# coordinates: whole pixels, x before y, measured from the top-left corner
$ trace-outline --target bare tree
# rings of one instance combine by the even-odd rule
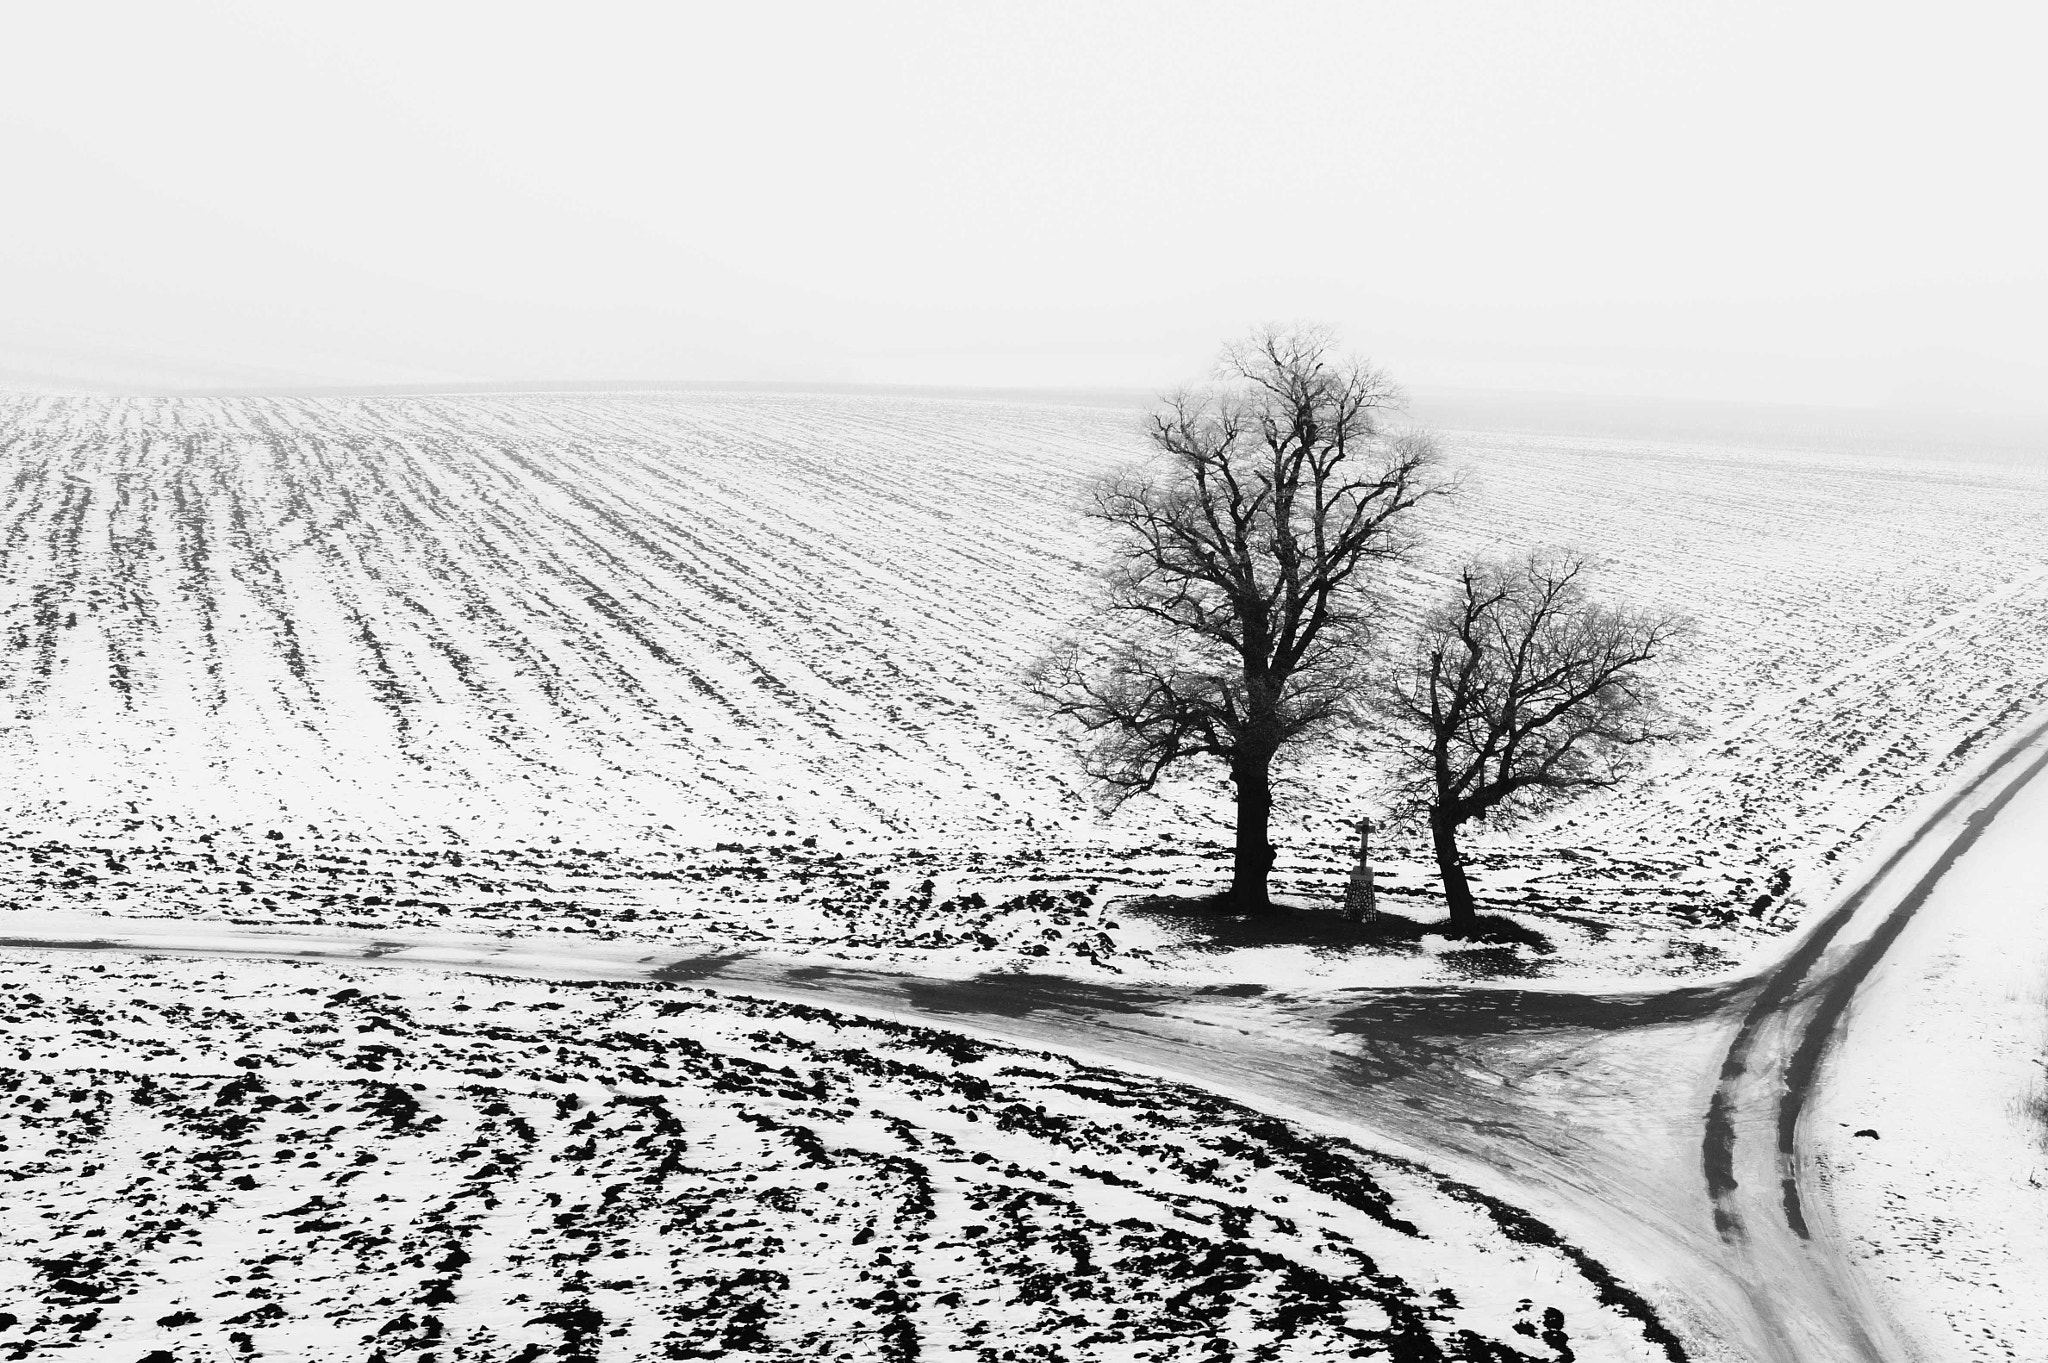
[[[1586,791],[1612,787],[1636,769],[1647,746],[1682,736],[1691,729],[1662,704],[1648,674],[1687,638],[1691,625],[1682,617],[1598,604],[1584,591],[1585,561],[1571,555],[1533,555],[1514,564],[1475,559],[1460,570],[1457,593],[1422,621],[1410,662],[1388,691],[1385,708],[1408,738],[1404,773],[1410,810],[1425,813],[1449,908],[1451,935],[1468,935],[1476,924],[1475,904],[1456,844],[1461,825],[1492,812],[1532,812]]]
[[[1088,638],[1068,640],[1031,670],[1031,689],[1096,739],[1088,764],[1111,806],[1155,786],[1166,772],[1189,757],[1220,761],[1235,787],[1237,826],[1231,900],[1243,910],[1267,907],[1274,760],[1285,749],[1331,731],[1354,717],[1362,652],[1372,630],[1374,570],[1411,552],[1405,514],[1444,486],[1435,476],[1435,446],[1422,434],[1383,435],[1377,423],[1401,396],[1381,371],[1334,355],[1332,336],[1322,329],[1266,329],[1225,351],[1216,386],[1175,395],[1148,419],[1155,460],[1109,477],[1094,489],[1090,515],[1116,534],[1101,628]]]

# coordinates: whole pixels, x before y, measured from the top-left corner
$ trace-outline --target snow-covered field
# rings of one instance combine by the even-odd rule
[[[1824,1100],[1805,1120],[1831,1215],[1850,1246],[1851,1258],[1928,1356],[1996,1362],[2048,1356],[2048,1309],[2038,1288],[2048,1258],[2048,884],[2048,780],[2037,777],[1983,831],[1954,869],[1942,878],[1854,1000],[1843,1045],[1831,1053],[1821,1090]]]
[[[1468,490],[1433,526],[1436,553],[1574,544],[1600,558],[1613,591],[1699,617],[1701,648],[1673,683],[1709,734],[1603,800],[1474,841],[1478,889],[1548,944],[1467,948],[1411,933],[1352,947],[1202,944],[1139,901],[1214,888],[1227,877],[1228,809],[1220,782],[1195,775],[1105,821],[1092,812],[1068,739],[1019,702],[1019,667],[1093,600],[1080,482],[1141,452],[1131,413],[1097,406],[910,397],[698,394],[346,399],[7,398],[1,405],[0,928],[89,914],[549,939],[548,934],[888,963],[929,975],[1008,969],[1360,984],[1502,975],[1588,981],[1728,968],[1797,923],[1916,801],[2048,704],[2048,470],[1775,449],[1447,432]],[[1666,1338],[1604,1270],[1519,1214],[1418,1167],[1187,1088],[991,1043],[683,988],[15,952],[0,958],[0,1164],[11,1199],[0,1266],[0,1357],[60,1346],[123,1362],[220,1358],[1085,1357],[1657,1358]],[[1279,886],[1306,904],[1341,895],[1354,817],[1373,808],[1379,768],[1371,737],[1300,764],[1285,795]],[[1947,1138],[1892,1113],[1897,1146],[1847,1134],[1820,1147],[1846,1222],[1961,1243],[1914,1162]],[[1379,867],[1385,907],[1417,921],[1438,914],[1420,849],[1394,840]],[[1976,1285],[1944,1319],[2017,1339]],[[2009,1094],[2026,1045],[2013,1021],[1987,1089]],[[2008,1133],[1988,1167],[2031,1169]],[[2009,1276],[1991,1235],[1978,1274]]]
[[[1884,825],[2048,697],[2048,523],[2033,509],[2048,469],[1849,457],[1838,453],[1448,432],[1469,490],[1436,527],[1440,550],[1576,543],[1603,559],[1614,591],[1697,614],[1704,642],[1678,682],[1713,736],[1665,760],[1654,778],[1540,828],[1502,831],[1474,843],[1481,896],[1541,930],[1554,947],[1444,953],[1439,938],[1346,952],[1201,953],[1116,901],[1140,892],[1211,889],[1226,875],[1227,809],[1219,781],[1194,777],[1104,823],[1091,812],[1067,741],[1019,704],[1015,673],[1049,631],[1089,607],[1096,540],[1077,512],[1080,481],[1141,451],[1132,413],[1100,407],[903,397],[704,393],[435,398],[217,399],[7,398],[0,407],[5,649],[0,651],[0,897],[17,908],[523,932],[541,928],[874,955],[909,950],[949,969],[1002,964],[1383,978],[1698,972],[1737,961],[1821,898]],[[1308,901],[1342,892],[1352,819],[1371,808],[1377,766],[1368,740],[1302,765],[1287,796],[1279,885]],[[1388,907],[1416,919],[1437,914],[1424,858],[1397,842],[1380,870]]]
[[[599,985],[296,965],[0,953],[0,1177],[0,1354],[195,1363],[252,1356],[309,1360],[778,1358],[1159,1359],[1653,1360],[1676,1356],[1641,1302],[1530,1218],[1423,1170],[1184,1087],[934,1031],[659,984]]]

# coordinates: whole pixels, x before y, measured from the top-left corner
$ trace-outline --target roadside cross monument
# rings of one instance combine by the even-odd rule
[[[1358,822],[1359,844],[1357,859],[1351,874],[1346,896],[1345,911],[1347,920],[1354,922],[1369,922],[1376,916],[1376,900],[1372,869],[1369,857],[1369,838],[1372,825],[1370,819],[1362,817]]]

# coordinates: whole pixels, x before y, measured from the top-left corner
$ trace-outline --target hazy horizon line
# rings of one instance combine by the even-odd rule
[[[57,380],[43,386],[13,385],[0,376],[0,394],[18,396],[197,397],[505,396],[697,391],[916,396],[1021,400],[1053,398],[1152,402],[1187,385],[1073,384],[915,383],[817,379],[646,379],[470,381],[384,384],[332,383],[185,386],[92,384]],[[1752,398],[1720,398],[1548,388],[1520,388],[1484,385],[1402,384],[1410,398],[1462,401],[1505,401],[1680,410],[1802,413],[2048,424],[2048,403],[2037,408],[1914,403],[1789,402]]]
[[[1409,386],[1403,414],[1423,425],[1447,429],[1680,443],[1715,443],[1909,457],[1935,455],[2001,463],[2048,461],[2048,411],[1780,402],[1424,384]],[[712,393],[892,397],[1144,409],[1174,390],[1118,385],[949,385],[820,380],[584,380],[394,384],[316,384],[219,387],[12,387],[0,378],[0,396],[102,398],[355,398],[518,397]]]

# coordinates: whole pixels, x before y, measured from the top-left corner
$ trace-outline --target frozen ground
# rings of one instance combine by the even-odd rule
[[[2023,1347],[2039,1333],[2038,1297],[2006,1286],[2026,1278],[2034,1156],[2042,934],[2027,924],[2046,798],[2029,787],[2048,767],[2048,722],[1977,761],[1965,779],[1888,841],[1877,869],[1771,969],[1714,985],[1598,993],[1512,987],[1278,991],[1250,984],[1192,986],[1010,973],[952,982],[914,973],[566,937],[231,927],[185,919],[119,921],[89,914],[15,914],[16,946],[35,941],[128,969],[141,956],[203,952],[226,971],[175,986],[208,997],[207,979],[262,978],[278,959],[373,963],[397,973],[448,968],[530,979],[682,983],[874,1018],[971,1030],[978,1044],[925,1032],[929,1068],[972,1066],[986,1046],[1073,1054],[1102,1077],[1138,1068],[1419,1158],[1536,1213],[1653,1300],[1695,1359],[1884,1363],[1920,1355],[1901,1340],[1901,1323],[1931,1358]],[[339,990],[297,1017],[309,1047],[341,1052],[331,1034],[360,1000]],[[1848,1128],[1873,1116],[1906,1132],[1897,1154],[1870,1155],[1879,1131]],[[586,1039],[589,1018],[565,1015],[563,1026],[538,1023],[537,1040]],[[1170,1090],[1145,1083],[1127,1091],[1141,1106],[1171,1108]],[[857,1050],[901,1029],[863,1023],[849,1030]],[[631,1050],[608,1069],[630,1080],[650,1064]],[[715,1007],[680,1024],[685,1036],[716,1029]],[[528,991],[514,1001],[532,1015],[552,1011]],[[106,1037],[96,1018],[81,1017],[77,1036]],[[382,1064],[381,1041],[357,1049]]]
[[[920,1028],[658,984],[579,984],[303,965],[0,952],[6,1066],[0,1069],[0,1355],[191,1362],[261,1356],[311,1360],[776,1358],[1157,1359],[1649,1360],[1670,1357],[1642,1304],[1532,1219],[1421,1169],[1184,1087]]]
[[[1982,1357],[2018,1356],[2038,1331],[2032,1296],[2005,1290],[2006,1282],[2026,1269],[2028,1229],[2018,1178],[2031,1181],[2034,1134],[2027,1119],[2040,1109],[2029,1045],[2039,1037],[2038,980],[2019,966],[2038,959],[2028,948],[2037,944],[2010,909],[2028,902],[2003,897],[2033,873],[2003,865],[2004,873],[1963,885],[1952,906],[1950,933],[1918,993],[1883,987],[1856,995],[1847,1055],[1836,1052],[1826,1090],[1806,1113],[1797,1150],[1771,1138],[1781,1095],[1804,1093],[1804,1085],[1791,1083],[1812,1037],[1825,1039],[1833,1027],[1825,1001],[1860,977],[1853,972],[1864,948],[1857,930],[1830,946],[1821,938],[1822,956],[1797,952],[1781,971],[1707,989],[1603,997],[1565,992],[1396,990],[1380,993],[1330,990],[1324,996],[1272,994],[1253,985],[1181,990],[1197,1016],[1195,1027],[1176,1027],[1178,995],[1157,985],[1108,987],[1063,980],[1055,975],[985,977],[965,986],[937,985],[925,969],[940,959],[936,954],[914,959],[915,975],[775,964],[766,956],[685,957],[681,977],[714,979],[723,989],[764,981],[785,999],[791,990],[840,991],[853,1008],[881,1002],[892,987],[948,1015],[962,1011],[1004,1019],[995,1029],[1030,1038],[1024,1045],[1060,1044],[1039,1034],[1073,1032],[1096,1053],[1142,1064],[1161,1046],[1187,1060],[1205,1048],[1236,1057],[1235,1066],[1184,1066],[1178,1072],[1227,1075],[1234,1085],[1252,1085],[1262,1100],[1343,1109],[1337,1128],[1379,1132],[1389,1122],[1400,1148],[1420,1149],[1480,1184],[1527,1206],[1619,1265],[1625,1281],[1649,1287],[1692,1341],[1754,1337],[1758,1320],[1798,1329],[1801,1346],[1787,1355],[1875,1363],[1898,1355],[1854,1345],[1875,1322],[1852,1307],[1857,1295],[1840,1277],[1841,1259],[1832,1249],[1845,1240],[1855,1245],[1865,1271],[1897,1284],[1882,1299],[1932,1318],[1915,1331],[1944,1357],[1958,1328],[1967,1327],[1966,1345],[1983,1345]],[[377,976],[355,971],[349,982],[322,994],[317,987],[283,1019],[294,1035],[282,1037],[257,1025],[224,1021],[268,984],[295,969],[263,965],[246,954],[300,950],[299,940],[275,931],[224,932],[180,914],[156,929],[146,922],[117,925],[90,909],[64,913],[15,912],[11,925],[22,934],[51,932],[87,945],[99,934],[132,938],[137,927],[244,958],[224,967],[167,967],[129,957],[54,958],[67,964],[41,969],[16,980],[37,995],[6,1014],[18,1043],[16,1088],[26,1083],[30,1092],[16,1106],[39,1118],[34,1099],[38,1071],[57,1069],[65,1107],[59,1116],[62,1131],[79,1130],[108,1146],[158,1152],[152,1171],[160,1181],[206,1188],[226,1144],[167,1141],[157,1128],[137,1134],[135,1127],[108,1136],[96,1125],[98,1109],[119,1103],[129,1083],[144,1087],[131,1069],[102,1058],[73,1065],[66,1044],[81,1044],[89,1051],[139,1048],[142,1058],[179,1066],[177,1074],[203,1076],[208,1082],[177,1100],[217,1121],[226,1116],[231,1136],[292,1137],[281,1144],[293,1169],[322,1168],[321,1151],[306,1151],[300,1135],[311,1128],[270,1131],[259,1122],[239,1123],[231,1110],[246,1098],[254,1120],[269,1115],[303,1116],[294,1104],[312,1105],[317,1095],[306,1089],[260,1094],[205,1066],[226,1064],[267,1075],[266,1058],[283,1059],[291,1071],[302,1060],[324,1063],[333,1071],[409,1063],[401,1058],[419,1033],[405,1026],[425,1016],[415,1007],[405,1018],[352,1018],[365,994],[385,1003],[403,1002],[417,991],[408,985],[393,992]],[[580,1223],[532,1223],[525,1233],[535,1252],[510,1268],[531,1270],[533,1288],[480,1280],[473,1301],[480,1304],[474,1318],[460,1316],[461,1291],[469,1289],[446,1276],[449,1266],[464,1271],[479,1256],[438,1251],[409,1265],[412,1242],[435,1238],[447,1230],[451,1209],[436,1199],[410,1200],[387,1190],[363,1225],[317,1215],[332,1209],[324,1192],[303,1225],[321,1227],[328,1220],[363,1232],[367,1239],[346,1247],[362,1252],[353,1269],[313,1267],[305,1292],[288,1292],[244,1266],[277,1275],[291,1273],[292,1255],[277,1247],[254,1261],[212,1264],[225,1284],[228,1277],[253,1282],[276,1297],[256,1297],[217,1318],[205,1316],[196,1306],[174,1305],[156,1317],[129,1313],[139,1333],[120,1337],[119,1344],[86,1333],[104,1326],[124,1328],[124,1322],[86,1309],[115,1294],[95,1290],[101,1261],[68,1254],[24,1256],[30,1270],[56,1269],[45,1297],[26,1302],[37,1279],[20,1284],[25,1302],[38,1313],[28,1318],[44,1339],[54,1327],[75,1327],[104,1357],[146,1340],[147,1330],[187,1330],[195,1349],[217,1348],[223,1340],[238,1353],[262,1345],[305,1353],[330,1332],[339,1350],[375,1327],[370,1342],[455,1356],[495,1350],[514,1331],[526,1331],[510,1344],[586,1357],[599,1320],[661,1321],[661,1298],[632,1295],[637,1281],[625,1276],[598,1280],[608,1298],[588,1291],[575,1255],[550,1250],[545,1267],[538,1246],[553,1233],[582,1229]],[[508,1006],[527,1021],[526,1040],[544,1068],[524,1076],[559,1084],[561,1075],[610,1078],[609,1090],[639,1083],[640,1076],[657,1074],[650,1047],[615,1038],[607,1051],[607,1019],[556,1011],[546,1006],[563,987],[527,982],[479,980],[446,1013],[496,1012]],[[677,1311],[714,1324],[693,1338],[656,1340],[657,1325],[626,1331],[626,1356],[645,1356],[649,1350],[774,1348],[767,1322],[789,1322],[812,1302],[798,1294],[765,1297],[727,1291],[734,1275]],[[557,936],[497,928],[515,939],[502,944],[508,964],[514,958],[545,964],[550,960],[589,960],[624,968],[628,973],[656,968],[649,961],[677,960],[677,947],[650,954],[645,940],[599,926],[579,943]],[[33,1190],[43,1200],[13,1204],[68,1226],[78,1209],[100,1205],[114,1186],[117,1199],[143,1190],[119,1160],[80,1156],[76,1179]],[[1242,1112],[1247,1120],[1266,1122],[1245,1110],[1148,1082],[1120,1080],[1110,1071],[1063,1061],[1025,1067],[1075,1079],[1084,1087],[1120,1085],[1136,1112],[1174,1110],[1177,1101],[1189,1099],[1195,1122],[1206,1131]],[[405,945],[418,930],[364,928],[375,920],[306,935],[306,946],[401,959],[497,959],[490,936],[469,944],[466,956],[425,941],[423,952]],[[391,1278],[397,1268],[431,1268],[436,1275],[366,1300],[399,1313],[377,1321],[342,1312],[305,1331],[311,1309],[340,1310],[335,1301],[322,1302],[322,1273]],[[717,1248],[750,1248],[743,1235],[790,1237],[772,1229],[782,1224],[756,1204],[784,1214],[786,1184],[757,1178],[752,1185],[741,1177],[720,1206],[730,1208],[722,1225],[743,1234],[740,1245],[727,1238]],[[402,1090],[381,1087],[397,1080],[346,1080],[362,1090],[325,1095],[321,1116],[390,1106],[400,1117],[391,1136],[415,1126],[438,1129],[404,1110],[407,1092],[418,1098],[430,1070],[454,1070],[444,1058],[422,1066]],[[1165,1314],[1186,1325],[1185,1339],[1206,1342],[1220,1332],[1254,1348],[1259,1331],[1299,1326],[1296,1302],[1277,1293],[1267,1317],[1263,1297],[1242,1329],[1243,1311],[1189,1323],[1170,1299]],[[1547,1243],[1526,1222],[1490,1203],[1491,1230],[1478,1221],[1472,1235],[1445,1251],[1436,1279],[1488,1280],[1488,1237],[1502,1232]],[[936,1092],[989,1077],[976,1067],[988,1046],[921,1032],[922,1063],[938,1081]],[[1975,805],[1962,803],[1933,816],[1931,840],[1915,854],[1938,868],[1949,865],[1944,847],[1968,847],[1986,825]],[[681,1040],[703,1045],[702,1036],[735,1037],[720,1016],[736,1006],[671,990],[670,995],[704,1005],[679,1016],[674,1048],[690,1053]],[[788,1080],[816,1087],[820,1073],[762,1058],[763,1011],[754,1005],[737,1005],[748,1027],[742,1036],[771,1089]],[[239,1054],[206,1054],[176,1043],[185,1022],[174,1010],[200,1004],[205,1025],[235,1030]],[[1818,1172],[1827,1181],[1807,1188],[1806,1205],[1818,1226],[1834,1226],[1812,1238],[1779,1203],[1780,1176],[1798,1168],[1800,1184],[1807,1184],[1805,1161],[1818,1154]],[[1737,1099],[1729,1134],[1735,1142],[1732,1185],[1718,1186],[1713,1175],[1713,1115],[1722,1092],[1733,1082]],[[463,1058],[488,1069],[508,1070],[504,1056],[519,1053],[519,1036],[511,1023],[468,1033],[474,1045]],[[911,1035],[887,1024],[856,1023],[844,1054],[825,1055],[823,1069],[894,1044],[883,1039]],[[1897,1155],[1869,1157],[1867,1142],[1876,1140],[1835,1119],[1838,1115],[1867,1120],[1872,1112],[1908,1135]],[[2043,811],[2034,800],[2006,810],[1992,826],[2034,848]],[[1356,1346],[1374,1349],[1393,1340],[1298,1333],[1285,1346],[1308,1357]],[[831,1317],[828,1335],[864,1339],[874,1330],[884,1339],[905,1337],[895,1318]],[[1536,1340],[1547,1346],[1576,1318],[1560,1305],[1561,1324],[1546,1315],[1538,1323],[1516,1316],[1505,1328],[1520,1341]],[[201,1227],[202,1243],[236,1245],[252,1218],[244,1207]],[[985,1288],[1004,1293],[1036,1261],[1022,1258],[985,1263]],[[939,1293],[940,1324],[920,1338],[954,1352],[979,1343],[947,1334],[956,1306]],[[1485,1356],[1476,1339],[1457,1330],[1485,1331],[1469,1324],[1438,1334],[1429,1346],[1453,1355]],[[1357,1155],[1374,1168],[1402,1169],[1456,1202],[1472,1197],[1409,1164]],[[1223,1187],[1215,1199],[1247,1217],[1262,1204],[1250,1182]],[[679,1127],[624,1131],[647,1150],[693,1139]],[[909,1268],[905,1283],[932,1283],[950,1265],[921,1259],[881,1266],[893,1271]],[[2013,959],[1959,970],[1956,962],[1985,946],[1985,930]],[[101,993],[91,976],[107,974],[131,1029],[110,1025],[115,1008],[91,1003]],[[1011,1321],[989,1339],[992,1348],[1012,1348],[1015,1333],[1040,1334],[1043,1326]],[[1157,1171],[1166,1165],[1117,1175],[1152,1197],[1161,1189]],[[386,1156],[345,1138],[338,1143],[349,1157],[345,1173],[372,1167],[362,1155]],[[604,858],[571,848],[563,856],[586,866],[592,881],[602,881]],[[1703,1188],[1696,1142],[1703,1105],[1708,1115],[1708,1164]],[[1093,905],[1040,904],[1042,915],[1073,920]],[[545,1103],[502,1101],[532,1129]],[[1112,1147],[1131,1150],[1143,1136],[1126,1127],[1102,1137]],[[171,997],[162,1017],[143,1016],[131,1000]],[[1881,937],[1894,912],[1885,902],[1862,931]],[[773,1163],[758,1151],[741,1151],[730,1173]],[[33,1012],[50,1002],[39,988],[62,989],[64,1016]],[[1245,1220],[1247,1244],[1267,1245],[1273,1233],[1254,1220]],[[2007,911],[2000,922],[1969,910],[1991,896]],[[324,855],[321,859],[338,883],[357,862]],[[268,849],[277,866],[304,854],[286,845]],[[737,1279],[746,1288],[781,1288],[742,1269]],[[556,1122],[581,1119],[591,1114],[557,1103]],[[1585,1259],[1562,1253],[1580,1272],[1592,1274],[1596,1285],[1604,1279]],[[173,1353],[171,1344],[152,1344],[144,1356],[161,1363]],[[722,1313],[728,1307],[750,1312],[735,1333]],[[1715,1219],[1729,1215],[1742,1232],[1714,1234]],[[1923,874],[1915,861],[1893,872],[1892,882]],[[1701,1084],[1719,1075],[1716,1104],[1707,1104]],[[477,1141],[454,1151],[453,1160],[473,1150],[499,1164]],[[1164,1274],[1161,1262],[1133,1270],[1133,1277]],[[299,1197],[293,1188],[292,1208],[305,1212],[316,1196]],[[1104,1342],[1112,1353],[1131,1342],[1111,1333]],[[420,1298],[419,1309],[401,1309],[407,1289]],[[791,1009],[789,1015],[816,1020],[815,1008]],[[243,874],[260,867],[229,862],[224,869]],[[253,1326],[276,1325],[278,1336],[259,1336]],[[1069,1351],[1085,1353],[1096,1345],[1068,1341]],[[1400,1275],[1375,1258],[1378,1277]],[[1714,1202],[1714,1218],[1699,1214],[1709,1194]],[[612,1128],[593,1122],[586,1129],[610,1137]],[[510,1213],[476,1233],[503,1229]],[[1747,1042],[1755,1019],[1764,1017],[1763,1030]],[[675,1190],[663,1184],[651,1197],[670,1198]],[[1739,1352],[1729,1356],[1775,1357],[1773,1352]],[[322,1134],[333,1139],[347,1128],[333,1125]],[[234,1173],[236,1180],[259,1177],[252,1169]],[[1227,1291],[1247,1284],[1233,1272]],[[1639,1332],[1651,1344],[1650,1328],[1638,1318]],[[872,1095],[862,1100],[870,1110],[883,1107]],[[1271,1150],[1248,1157],[1255,1169]],[[427,993],[449,994],[448,986],[428,987]],[[1071,1182],[1061,1165],[1051,1177]],[[555,1238],[580,1242],[585,1237],[564,1233]],[[1544,1297],[1526,1294],[1533,1310]],[[1938,1095],[1929,1092],[1930,1079],[1941,1083]],[[1575,1354],[1593,1355],[1567,1339]],[[532,1316],[515,1315],[538,1301]],[[591,1159],[597,1158],[597,1138],[590,1140]],[[734,858],[737,867],[748,863],[744,852]],[[30,1140],[9,1143],[33,1151]],[[1120,1326],[1113,1313],[1103,1328]]]
[[[2043,1265],[2048,1265],[2048,907],[2048,778],[2035,779],[1940,882],[1855,1000],[1842,1045],[1830,1054],[1821,1104],[1805,1120],[1830,1215],[1844,1229],[1856,1267],[1880,1287],[1902,1326],[1929,1357],[1998,1362],[2048,1357],[2048,1313],[2039,1290]]]
[[[1130,413],[1090,406],[857,396],[671,394],[369,399],[5,398],[0,431],[13,479],[0,490],[0,569],[10,586],[0,652],[0,879],[6,904],[263,921],[560,930],[925,960],[944,970],[1003,965],[1365,981],[1499,975],[1586,979],[1697,973],[1736,964],[1795,921],[1910,804],[2048,698],[2048,524],[2032,510],[2044,471],[1785,450],[1449,432],[1471,490],[1438,527],[1442,549],[1574,542],[1605,558],[1614,589],[1700,617],[1703,652],[1679,686],[1711,724],[1712,737],[1668,758],[1652,778],[1548,826],[1483,836],[1474,845],[1482,897],[1539,929],[1547,945],[1447,952],[1432,938],[1347,950],[1203,951],[1119,899],[1216,887],[1226,872],[1223,788],[1193,778],[1105,823],[1092,815],[1062,737],[1017,707],[1016,671],[1046,633],[1088,605],[1094,543],[1073,502],[1079,480],[1138,452]],[[1295,772],[1278,883],[1303,903],[1341,892],[1352,819],[1372,802],[1373,752],[1363,744]],[[1412,846],[1393,845],[1381,870],[1389,907],[1415,920],[1436,917],[1430,874]]]

